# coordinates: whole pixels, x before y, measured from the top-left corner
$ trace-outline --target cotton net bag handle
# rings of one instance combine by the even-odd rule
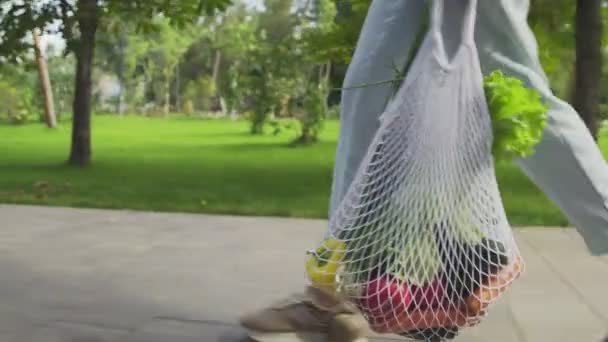
[[[449,65],[446,64],[448,57],[445,49],[444,38],[442,32],[444,9],[444,0],[433,0],[432,3],[431,17],[430,34],[432,35],[438,57],[442,59],[439,61],[444,67],[449,69]],[[467,4],[464,14],[463,24],[461,31],[461,40],[459,48],[465,49],[463,48],[475,49],[474,33],[476,18],[477,0],[451,0],[458,2],[466,2]]]
[[[461,40],[456,53],[448,60],[441,31],[444,0],[434,0],[431,14],[431,26],[400,88],[381,117],[380,126],[345,196],[329,220],[329,228],[320,246],[309,253],[306,267],[309,281],[313,286],[336,294],[355,306],[363,313],[373,330],[382,333],[395,333],[418,340],[436,340],[453,337],[463,327],[477,324],[511,283],[523,270],[523,264],[506,216],[496,180],[492,153],[492,127],[483,89],[483,79],[474,39],[477,0],[468,0],[465,13]]]

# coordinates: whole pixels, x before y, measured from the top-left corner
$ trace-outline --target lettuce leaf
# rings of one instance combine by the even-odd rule
[[[505,76],[501,71],[497,70],[484,78],[484,91],[492,120],[494,136],[493,147],[493,154],[496,160],[507,160],[517,157],[523,157],[531,155],[534,151],[534,146],[540,142],[546,123],[548,107],[542,100],[540,94],[534,90],[526,88],[521,80],[513,77]]]

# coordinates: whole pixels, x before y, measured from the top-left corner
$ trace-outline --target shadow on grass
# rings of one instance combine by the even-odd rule
[[[255,142],[244,144],[240,143],[232,144],[226,143],[214,145],[198,145],[204,147],[244,151],[253,151],[274,150],[278,149],[283,150],[300,150],[306,152],[306,150],[325,149],[330,149],[335,150],[335,143],[328,141],[320,141],[313,144],[309,144],[305,145],[301,144],[294,144],[292,140],[284,142]]]
[[[66,158],[66,161],[60,162],[22,162],[12,162],[6,163],[0,167],[0,172],[5,171],[46,171],[50,172],[57,171],[74,170],[80,168],[74,167],[69,165]]]

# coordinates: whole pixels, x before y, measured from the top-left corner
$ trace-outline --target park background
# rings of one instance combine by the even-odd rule
[[[156,1],[39,0],[2,2],[0,9],[0,203],[222,214],[326,218],[339,125],[340,87],[371,0],[279,0],[245,1],[212,0]],[[608,50],[603,26],[608,14],[604,0],[531,0],[529,22],[538,39],[540,58],[555,92],[575,106],[603,150],[608,156],[608,93],[601,90],[606,83]],[[527,226],[566,226],[568,220],[513,163],[499,163],[496,171],[511,224]]]

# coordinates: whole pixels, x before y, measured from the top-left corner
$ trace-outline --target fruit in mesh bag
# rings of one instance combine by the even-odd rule
[[[382,274],[367,283],[364,289],[363,295],[358,304],[359,308],[370,320],[372,326],[385,323],[395,319],[395,317],[407,317],[408,313],[423,310],[431,310],[440,307],[444,299],[444,292],[443,285],[438,279],[424,285],[419,285],[409,284],[390,274]]]
[[[468,298],[474,291],[478,289],[487,281],[488,277],[499,273],[509,262],[504,245],[497,241],[484,238],[480,243],[471,246],[465,244],[460,247],[451,250],[446,248],[440,248],[440,254],[445,264],[455,265],[447,268],[444,275],[446,279],[446,291],[450,299],[455,300],[460,300]]]
[[[445,231],[441,232],[437,231],[437,243],[439,254],[444,265],[442,275],[440,276],[444,298],[442,305],[438,309],[421,307],[421,317],[431,317],[437,325],[432,327],[417,326],[413,329],[400,333],[400,335],[411,339],[425,341],[440,341],[453,339],[457,336],[459,328],[469,319],[481,315],[487,302],[495,298],[498,290],[490,288],[505,285],[499,274],[510,264],[504,245],[500,242],[485,238],[479,239],[477,243],[472,242],[456,244],[452,241],[446,241]],[[416,319],[405,317],[410,321],[399,325],[404,326],[408,324],[416,326]]]
[[[410,290],[412,292],[414,299],[409,309],[412,310],[420,310],[435,309],[441,306],[444,299],[444,284],[438,279],[436,279],[431,282],[423,286],[411,285]]]
[[[380,321],[389,319],[396,315],[404,313],[411,304],[413,299],[412,294],[406,284],[387,274],[384,274],[368,282],[365,287],[362,297],[359,302],[359,307],[362,311],[367,316],[373,321]]]
[[[461,327],[476,325],[479,321],[489,302],[497,298],[501,291],[491,288],[503,285],[505,280],[498,276],[493,276],[487,285],[480,288],[474,294],[467,298],[464,304],[457,308],[450,305],[452,304],[445,304],[441,307],[424,310],[418,310],[404,314],[396,315],[392,318],[381,321],[372,322],[371,328],[378,333],[396,333],[400,335],[414,340],[431,341],[440,341],[454,339],[457,335]]]

